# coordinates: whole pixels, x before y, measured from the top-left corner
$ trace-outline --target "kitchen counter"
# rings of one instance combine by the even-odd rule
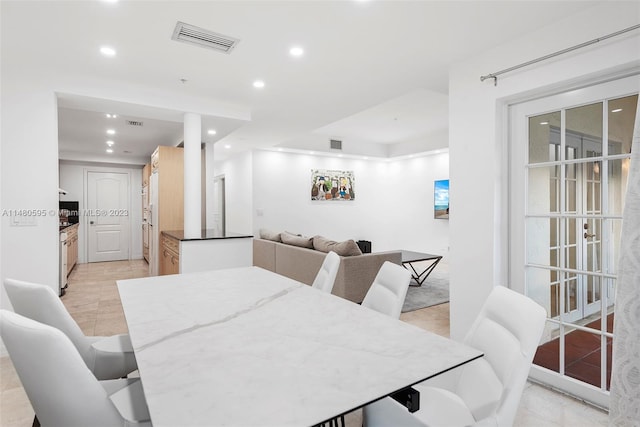
[[[218,230],[210,229],[202,229],[199,237],[186,238],[184,234],[184,230],[177,230],[163,231],[163,234],[178,240],[181,241],[207,240],[216,239],[226,239],[249,238],[253,238],[253,235],[229,232],[224,233]]]
[[[160,267],[159,271],[161,275],[167,274],[188,273],[220,269],[251,266],[253,262],[252,246],[253,236],[249,234],[233,233],[223,233],[213,229],[203,229],[198,237],[186,238],[183,230],[162,231],[160,240],[161,246],[159,257]]]

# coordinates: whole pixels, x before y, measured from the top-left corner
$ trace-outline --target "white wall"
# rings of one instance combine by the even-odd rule
[[[226,198],[225,202],[226,232],[246,234],[253,234],[252,224],[253,196],[256,190],[252,186],[254,173],[252,169],[253,156],[251,152],[244,152],[223,163],[214,167],[215,172],[215,176],[225,175],[225,192]]]
[[[130,259],[142,259],[142,198],[141,194],[142,182],[142,167],[133,167],[129,165],[98,165],[90,163],[60,161],[59,171],[60,187],[67,191],[67,195],[61,195],[59,200],[71,200],[79,202],[80,216],[80,222],[78,234],[79,247],[78,262],[83,263],[87,262],[87,249],[86,218],[82,214],[87,208],[85,201],[86,178],[85,170],[105,172],[129,173],[130,177],[129,187],[130,193],[129,197],[130,245]]]
[[[407,249],[437,253],[446,255],[449,244],[449,221],[433,219],[433,180],[448,178],[448,153],[404,160],[388,161],[359,160],[266,151],[253,151],[253,164],[248,164],[246,157],[233,158],[216,168],[218,172],[224,171],[227,184],[227,224],[242,213],[231,206],[252,207],[252,229],[247,231],[257,236],[260,228],[285,230],[310,236],[323,235],[333,240],[360,239],[372,241],[372,250],[377,251]],[[310,201],[311,179],[311,169],[354,170],[356,198],[353,202],[314,202]],[[253,182],[242,186],[243,192],[232,191],[236,179],[245,180],[250,170],[253,176]],[[253,188],[253,196],[251,204],[246,199],[246,188]]]
[[[501,76],[496,88],[491,80],[480,83],[479,77],[628,27],[640,23],[640,2],[630,2],[623,4],[602,4],[517,40],[456,64],[451,70],[449,84],[449,137],[451,181],[455,188],[451,195],[451,235],[450,270],[451,334],[453,338],[462,338],[476,316],[483,301],[495,285],[508,285],[507,214],[506,184],[507,180],[506,154],[509,142],[506,136],[507,125],[505,105],[513,101],[587,82],[610,75],[621,69],[628,69],[640,62],[640,36],[637,31]]]

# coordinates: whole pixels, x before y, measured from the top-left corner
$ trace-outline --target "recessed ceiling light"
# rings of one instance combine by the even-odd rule
[[[548,125],[549,123],[550,122],[542,121],[544,122],[540,122],[540,125]]]
[[[115,134],[115,130],[111,129],[109,129],[105,132],[110,135],[114,135]]]
[[[298,57],[302,56],[304,54],[304,50],[303,48],[298,46],[295,46],[291,48],[289,52],[291,56]]]
[[[310,151],[309,154],[314,155],[315,153],[316,152]]]
[[[278,148],[278,151],[281,151],[279,152],[283,151],[283,148]]]
[[[231,145],[227,144],[223,147],[226,149],[232,148],[231,147]]]
[[[110,140],[109,140],[105,142],[107,143],[106,144],[110,147],[114,145],[114,141]]]
[[[265,85],[264,81],[260,80],[257,80],[253,82],[253,86],[256,88],[263,88]]]
[[[624,109],[620,108],[615,109],[611,110],[612,113],[616,113],[621,111]]]
[[[213,129],[209,129],[208,132],[209,135],[214,135],[218,132],[217,131]]]
[[[109,148],[105,150],[107,151],[105,152],[109,153],[113,153],[113,149]]]
[[[100,49],[101,54],[108,57],[112,57],[116,55],[116,51],[114,48],[107,46],[102,46]]]

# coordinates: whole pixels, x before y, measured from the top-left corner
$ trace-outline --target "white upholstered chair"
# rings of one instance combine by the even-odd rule
[[[151,426],[148,410],[139,379],[126,379],[98,381],[87,367],[76,348],[67,336],[59,330],[6,310],[0,310],[0,333],[18,375],[35,412],[39,424],[46,426],[84,427],[89,426]]]
[[[361,305],[382,313],[386,314],[396,319],[399,319],[411,278],[410,272],[402,266],[386,261],[381,267],[376,276]]]
[[[128,333],[106,337],[85,336],[78,325],[67,311],[60,299],[50,287],[43,285],[10,279],[5,279],[4,285],[15,312],[36,321],[59,329],[69,337],[89,368],[99,380],[122,378],[138,368]]]
[[[420,410],[412,414],[403,406],[388,397],[364,408],[364,425],[368,427],[383,426],[466,426],[471,425],[512,426],[534,355],[544,328],[546,313],[542,307],[527,297],[503,287],[495,287],[465,338],[464,343],[484,352],[484,357],[413,387],[420,392]]]
[[[312,287],[327,293],[331,293],[333,288],[340,264],[340,257],[334,251],[328,252],[318,273],[312,284]]]

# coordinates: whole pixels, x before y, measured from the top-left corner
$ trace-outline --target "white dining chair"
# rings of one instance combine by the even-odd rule
[[[321,267],[316,276],[312,285],[312,287],[326,293],[331,293],[333,288],[340,264],[340,257],[334,251],[329,251],[326,256]]]
[[[6,310],[0,310],[0,333],[13,364],[36,415],[34,425],[71,427],[102,426],[151,426],[150,419],[140,380],[136,379],[126,379],[99,381],[88,368],[70,339],[60,330]]]
[[[65,308],[63,303],[53,290],[48,286],[11,279],[5,279],[4,284],[7,294],[16,313],[58,329],[65,333],[73,343],[88,367],[99,380],[122,378],[137,369],[137,364],[128,333],[106,337],[90,336],[85,336],[81,329]]]
[[[484,356],[449,372],[414,386],[420,393],[420,409],[412,414],[406,408],[389,397],[365,407],[363,413],[364,427],[389,426],[453,426],[486,425],[507,427],[513,425],[514,420],[535,352],[542,334],[546,319],[546,311],[531,299],[514,291],[499,286],[493,289],[465,338],[464,343],[483,352]]]
[[[386,314],[396,319],[399,319],[411,278],[410,272],[402,266],[386,261],[382,265],[375,278],[362,303],[362,306],[375,310],[381,313]]]

